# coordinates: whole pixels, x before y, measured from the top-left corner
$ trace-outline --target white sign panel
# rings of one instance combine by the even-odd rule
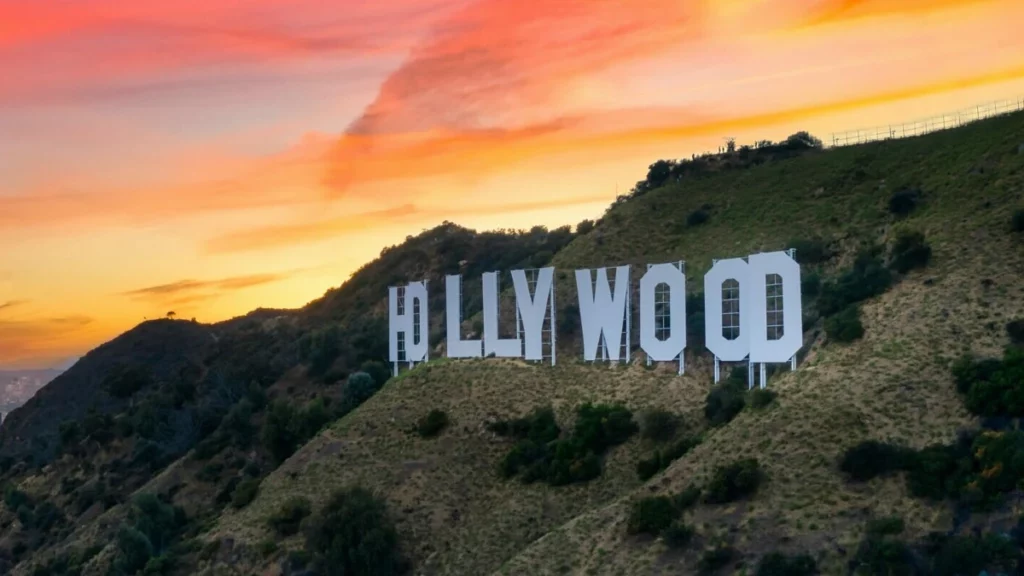
[[[541,360],[543,356],[543,323],[550,304],[554,277],[554,267],[539,269],[534,293],[530,295],[529,286],[524,270],[516,270],[512,272],[516,302],[525,339],[525,359],[530,360]]]
[[[745,360],[762,364],[791,362],[802,345],[803,335],[799,265],[788,252],[773,252],[716,261],[704,277],[706,346],[716,357],[716,379],[718,361],[735,362]],[[483,356],[543,360],[546,345],[554,364],[554,267],[531,271],[517,270],[511,271],[516,314],[515,338],[499,338],[499,273],[490,271],[482,276],[483,316],[483,339],[462,339],[462,284],[460,275],[446,276],[446,299],[447,355],[452,358],[477,358]],[[604,343],[603,359],[630,361],[629,334],[631,313],[630,266],[616,266],[614,288],[609,283],[608,268],[575,270],[584,360],[597,361],[599,347]],[[682,371],[682,360],[687,345],[685,272],[673,264],[652,264],[639,282],[640,347],[651,361],[666,362],[678,359]],[[428,355],[427,282],[415,282],[402,289],[389,287],[389,352],[392,363],[424,361]],[[667,318],[667,334],[658,335],[658,318]],[[668,296],[664,302],[656,301],[660,290]],[[659,305],[667,306],[667,311],[657,311]],[[545,331],[544,324],[550,318],[549,330]]]
[[[583,336],[584,354],[585,360],[592,361],[596,359],[598,347],[603,335],[606,348],[607,358],[613,362],[618,360],[622,341],[629,282],[629,266],[618,266],[616,270],[614,296],[610,288],[606,268],[597,269],[596,286],[589,270],[576,270],[576,278]]]
[[[461,330],[461,312],[462,308],[461,301],[461,275],[448,275],[446,279],[446,317],[447,339],[447,354],[449,358],[473,358],[482,356],[482,343],[479,339],[471,340],[463,340]]]
[[[420,362],[426,359],[428,348],[428,324],[427,291],[425,282],[414,282],[405,287],[403,300],[401,304],[402,311],[400,312],[398,288],[394,287],[389,288],[389,360],[394,363],[402,361],[409,362]],[[400,358],[398,334],[402,334],[404,343],[404,357]],[[418,324],[418,330],[413,329],[415,320]],[[417,330],[420,338],[414,338]]]
[[[658,264],[650,267],[640,281],[640,346],[652,361],[673,361],[681,355],[686,346],[686,329],[685,324],[686,314],[685,275],[673,264]],[[656,333],[656,305],[655,298],[656,288],[661,284],[666,284],[669,290],[669,321],[670,333],[667,339],[663,340],[658,339]]]

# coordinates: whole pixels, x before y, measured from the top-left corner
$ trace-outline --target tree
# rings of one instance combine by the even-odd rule
[[[177,314],[173,311],[168,311],[166,314],[166,318],[171,319],[173,319],[176,315]]]
[[[363,574],[367,576],[400,574],[406,566],[400,553],[397,531],[387,512],[385,501],[368,491],[357,487],[334,493],[320,514],[314,517],[307,533],[307,549],[313,553],[320,572],[326,576],[345,576],[353,574]]]

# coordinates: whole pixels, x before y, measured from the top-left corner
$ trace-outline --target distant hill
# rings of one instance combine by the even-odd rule
[[[50,368],[40,370],[0,370],[0,420],[12,410],[22,405],[41,388],[64,371]]]
[[[1024,481],[1014,421],[1024,386],[1011,353],[1024,328],[1024,193],[1024,113],[917,138],[823,151],[810,136],[685,162],[656,162],[645,180],[597,221],[564,228],[480,233],[447,223],[390,248],[340,286],[300,310],[263,310],[213,326],[172,319],[147,322],[90,352],[0,425],[0,481],[7,487],[0,511],[0,574],[330,574],[358,558],[371,558],[393,574],[392,535],[413,574],[845,574],[849,573],[974,574],[1024,560],[1012,491]],[[713,259],[794,247],[802,264],[805,331],[798,369],[772,370],[767,392],[746,392],[743,365],[720,386],[712,387],[712,361],[702,346],[701,278]],[[678,377],[671,366],[588,366],[579,360],[573,268],[630,264],[637,278],[646,263],[686,260],[690,294],[687,373]],[[557,267],[559,365],[554,367],[493,359],[443,360],[443,276],[464,273],[467,331],[479,330],[481,272],[550,265]],[[387,364],[387,286],[422,279],[430,281],[431,361],[392,379]],[[1006,443],[987,451],[958,447],[956,440]],[[347,543],[371,533],[357,554]],[[989,362],[964,364],[965,353]],[[343,490],[372,488],[373,497]],[[357,516],[362,530],[345,532]]]

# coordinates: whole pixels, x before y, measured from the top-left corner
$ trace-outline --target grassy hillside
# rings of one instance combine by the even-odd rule
[[[709,362],[695,349],[687,377],[657,376],[641,368],[586,367],[571,360],[579,345],[569,338],[558,368],[493,362],[450,362],[422,368],[388,386],[370,402],[329,429],[266,479],[256,500],[240,514],[223,515],[213,535],[232,537],[235,548],[253,547],[236,557],[261,566],[254,544],[270,537],[265,518],[290,495],[305,494],[318,503],[334,488],[360,483],[380,487],[399,520],[400,531],[419,569],[427,573],[590,574],[673,573],[695,571],[703,548],[724,540],[738,550],[736,558],[749,564],[772,550],[813,553],[826,573],[841,573],[871,517],[898,514],[906,520],[908,536],[951,527],[949,506],[910,498],[898,480],[879,480],[863,486],[845,482],[835,464],[843,450],[869,437],[916,447],[952,440],[960,428],[977,426],[952,387],[950,363],[965,352],[996,357],[1007,343],[1005,323],[1024,314],[1024,249],[1009,224],[1024,195],[1024,157],[1017,152],[1024,116],[1015,115],[925,137],[808,154],[751,168],[692,177],[635,196],[611,208],[593,229],[556,254],[560,316],[573,314],[573,268],[633,263],[635,279],[645,263],[686,259],[691,292],[698,292],[711,260],[820,242],[826,255],[803,272],[833,276],[850,265],[857,250],[869,244],[891,245],[902,231],[921,231],[933,249],[929,266],[900,278],[893,288],[863,305],[864,338],[848,345],[825,341],[812,299],[807,299],[807,356],[797,372],[777,374],[770,384],[780,397],[765,410],[748,409],[724,427],[709,429],[703,443],[648,482],[640,483],[630,466],[651,449],[637,440],[613,450],[602,479],[584,485],[554,488],[500,480],[492,470],[508,447],[483,428],[488,418],[521,414],[550,398],[568,419],[574,394],[600,401],[622,401],[635,410],[660,407],[685,413],[690,425],[703,429],[703,400],[710,384]],[[667,552],[664,545],[626,534],[625,526],[636,497],[675,492],[707,481],[715,466],[752,456],[761,459],[768,481],[753,500],[735,505],[698,505],[688,521],[696,526],[696,544],[686,553]],[[452,413],[456,426],[440,440],[421,441],[403,431],[434,406]],[[906,190],[917,196],[916,207],[904,217],[891,214],[893,195]],[[705,223],[689,216],[700,209],[708,214]]]
[[[1007,323],[1024,315],[1024,239],[1010,224],[1024,204],[1024,115],[1017,114],[919,138],[838,149],[775,153],[736,152],[736,156],[651,174],[657,179],[616,204],[590,229],[478,234],[448,225],[407,240],[302,311],[269,313],[215,330],[196,397],[166,411],[196,414],[214,398],[222,400],[215,425],[195,435],[185,458],[150,465],[134,495],[161,495],[147,513],[125,493],[85,510],[74,504],[90,482],[115,480],[138,463],[134,446],[147,445],[131,434],[106,447],[85,446],[43,467],[23,462],[5,472],[5,508],[0,511],[0,555],[21,575],[47,564],[52,574],[130,573],[125,555],[147,518],[164,518],[166,547],[151,551],[147,574],[299,574],[306,561],[299,513],[281,533],[280,511],[306,497],[313,527],[338,489],[364,486],[377,490],[396,526],[401,550],[418,574],[686,574],[710,570],[708,549],[733,550],[720,571],[753,574],[756,563],[769,552],[810,553],[824,574],[845,573],[871,518],[898,515],[905,521],[904,538],[917,541],[930,532],[1016,521],[1011,507],[966,515],[949,503],[911,498],[899,475],[852,483],[838,469],[844,450],[870,438],[917,448],[954,441],[959,430],[979,427],[954,387],[950,364],[965,353],[997,358],[1008,343]],[[805,346],[797,372],[777,371],[768,384],[776,399],[713,427],[704,410],[711,384],[711,360],[692,338],[684,377],[664,368],[590,366],[579,363],[573,268],[631,264],[635,285],[646,263],[686,260],[690,293],[699,293],[711,260],[795,246],[807,280],[817,275],[825,285],[805,284]],[[375,361],[386,351],[386,286],[423,277],[431,281],[432,343],[441,343],[444,274],[463,271],[467,295],[478,294],[480,272],[550,264],[558,268],[559,365],[554,367],[499,360],[433,361],[384,384]],[[551,404],[563,433],[551,457],[575,474],[593,464],[595,454],[574,453],[585,433],[573,430],[576,409],[585,402],[623,404],[638,422],[653,408],[675,412],[684,423],[672,441],[698,436],[701,442],[647,481],[638,478],[637,463],[670,446],[634,435],[607,450],[596,478],[562,485],[503,478],[497,471],[516,443],[488,425]],[[631,535],[627,529],[637,499],[713,486],[717,468],[748,458],[757,458],[764,477],[755,494],[728,503],[696,502],[682,515],[688,539]],[[870,249],[894,279],[849,309],[863,324],[864,336],[840,343],[836,312],[817,299],[860,288],[867,276],[836,284]],[[900,270],[900,239],[919,232],[931,250],[926,266]],[[415,429],[432,410],[443,411],[449,422],[436,437],[422,437]],[[15,422],[43,422],[44,409],[65,401],[59,396],[22,410]],[[65,491],[64,476],[86,483]],[[152,401],[148,388],[129,402]],[[4,437],[0,450],[23,451]],[[698,309],[687,329],[700,331]]]

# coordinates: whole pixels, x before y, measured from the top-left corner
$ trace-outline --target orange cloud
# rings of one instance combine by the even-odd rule
[[[28,300],[14,300],[0,303],[0,312],[14,308],[28,303]]]
[[[72,316],[18,321],[0,320],[0,365],[11,364],[26,358],[36,359],[36,364],[40,365],[39,358],[47,358],[53,360],[70,355],[85,343],[93,339],[96,335],[82,331],[94,323],[94,319],[84,316]]]
[[[190,279],[131,290],[121,294],[133,298],[154,301],[158,303],[183,304],[214,298],[225,292],[234,291],[276,282],[286,279],[298,271],[287,273],[269,273],[240,276],[215,280],[194,280]]]
[[[322,240],[354,232],[398,224],[409,225],[426,221],[495,214],[508,214],[566,207],[608,201],[606,194],[586,197],[570,198],[542,201],[476,206],[422,208],[412,204],[406,204],[393,208],[337,218],[287,225],[271,226],[225,235],[211,239],[205,246],[210,253],[236,252],[275,248],[297,244]]]
[[[918,16],[955,8],[997,4],[1006,0],[825,0],[816,3],[802,18],[801,26],[809,27],[843,23],[868,18],[890,16]]]
[[[162,84],[174,80],[204,86],[234,77],[238,70],[225,70],[225,64],[275,66],[287,60],[333,57],[365,57],[377,55],[400,55],[410,47],[421,30],[452,9],[446,1],[395,0],[346,6],[344,15],[338,14],[337,6],[309,0],[260,0],[242,3],[227,0],[188,1],[171,3],[131,2],[108,0],[54,4],[52,0],[39,1],[7,3],[0,7],[0,64],[12,81],[0,84],[0,103],[37,105],[41,102],[64,102],[131,91],[158,81]]]

